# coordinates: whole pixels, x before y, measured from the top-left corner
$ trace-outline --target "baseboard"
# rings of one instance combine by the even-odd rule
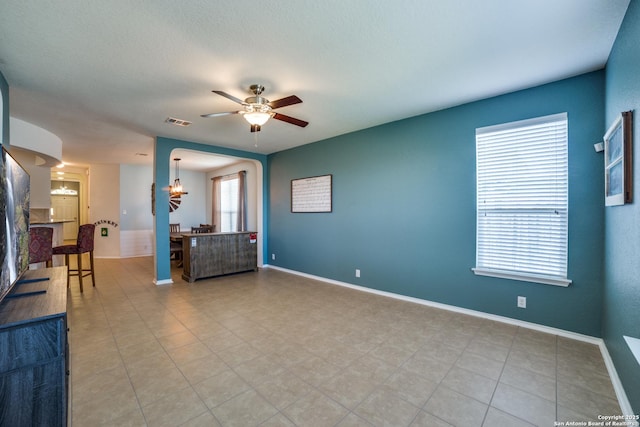
[[[580,341],[596,345],[599,347],[617,397],[619,404],[624,415],[635,415],[628,399],[604,341],[600,338],[525,321],[445,304],[389,292],[369,288],[305,273],[276,266],[266,264],[262,267],[280,271],[323,282],[356,290],[432,307],[504,323]]]
[[[636,415],[633,411],[633,409],[629,401],[612,359],[604,342],[602,339],[599,345],[601,353],[615,392],[623,415]]]

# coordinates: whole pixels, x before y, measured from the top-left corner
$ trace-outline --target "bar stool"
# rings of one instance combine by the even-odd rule
[[[29,264],[46,262],[46,267],[52,267],[52,259],[53,251],[52,247],[53,233],[53,228],[49,227],[33,227],[29,229],[30,236],[29,249]]]
[[[94,248],[94,240],[95,224],[84,224],[79,227],[77,242],[75,245],[68,245],[58,246],[53,248],[53,255],[65,255],[65,263],[67,266],[67,287],[69,287],[70,276],[78,276],[80,288],[80,292],[83,292],[83,277],[91,275],[93,287],[95,287],[94,266],[93,252]],[[82,254],[87,252],[89,253],[90,263],[90,269],[82,269]],[[77,254],[78,269],[70,269],[69,258],[69,254]]]

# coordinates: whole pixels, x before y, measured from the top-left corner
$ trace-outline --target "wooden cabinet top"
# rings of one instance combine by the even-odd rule
[[[21,279],[47,278],[49,280],[16,284],[9,294],[0,303],[0,329],[6,328],[42,319],[65,316],[67,308],[66,267],[47,268],[27,271]],[[32,294],[10,298],[9,296],[34,292]]]
[[[229,235],[252,234],[257,233],[253,231],[243,231],[241,232],[224,232],[202,233],[193,233],[183,232],[175,233],[171,233],[171,236],[175,234],[181,236],[193,237],[208,236],[216,236],[221,235],[219,236]]]

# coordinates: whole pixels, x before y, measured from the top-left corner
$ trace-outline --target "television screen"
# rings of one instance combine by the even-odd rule
[[[0,300],[3,299],[23,273],[29,268],[29,214],[30,192],[30,177],[23,167],[2,147],[2,161],[0,167],[0,240],[2,260],[2,271],[0,279]]]

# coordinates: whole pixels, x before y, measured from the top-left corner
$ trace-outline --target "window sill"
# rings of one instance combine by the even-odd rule
[[[640,364],[640,339],[627,336],[623,336],[632,353],[636,359],[639,364]]]
[[[497,270],[476,268],[472,268],[472,271],[477,275],[516,280],[550,285],[563,287],[567,287],[573,282],[570,280],[550,276],[527,274]]]

